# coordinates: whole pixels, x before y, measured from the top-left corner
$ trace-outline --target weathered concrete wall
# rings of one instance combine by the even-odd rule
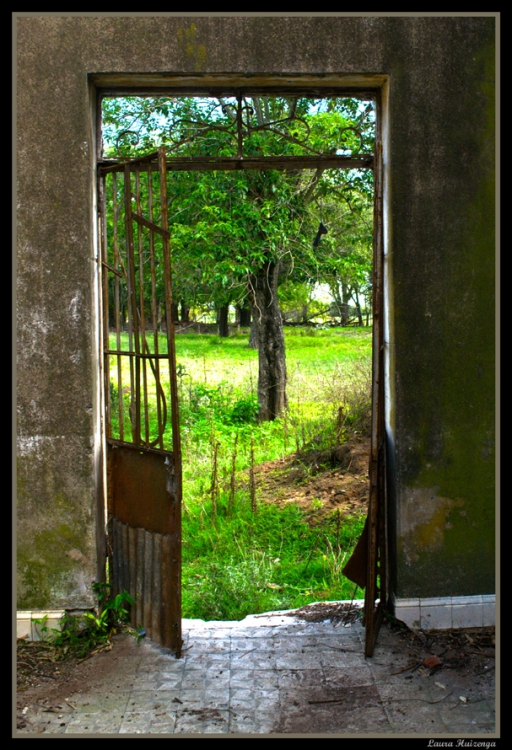
[[[96,510],[99,485],[99,423],[94,245],[93,132],[87,73],[205,73],[389,74],[388,250],[393,282],[390,288],[390,430],[395,442],[396,539],[396,593],[400,597],[494,593],[494,37],[495,18],[77,18],[17,18],[18,297],[18,389],[19,478],[18,497],[19,608],[25,609],[90,605],[89,584],[97,574],[96,528],[102,521]]]

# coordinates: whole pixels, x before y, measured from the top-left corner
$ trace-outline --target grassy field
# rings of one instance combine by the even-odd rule
[[[213,335],[181,334],[176,337],[183,460],[183,616],[209,619],[240,619],[250,613],[298,607],[314,601],[351,598],[355,586],[340,574],[362,530],[364,518],[327,517],[323,523],[312,526],[301,509],[291,504],[283,508],[260,501],[258,489],[251,480],[251,467],[298,451],[321,450],[368,429],[371,373],[371,329],[286,329],[289,409],[284,417],[271,423],[257,423],[257,352],[248,348],[248,335],[238,334],[223,339]],[[129,394],[123,393],[125,431],[129,431]],[[111,368],[111,391],[117,399],[117,369]],[[155,397],[150,384],[147,392],[150,403]],[[129,382],[128,372],[123,373],[123,385]],[[163,336],[158,348],[165,352]],[[115,437],[117,422],[113,419]]]

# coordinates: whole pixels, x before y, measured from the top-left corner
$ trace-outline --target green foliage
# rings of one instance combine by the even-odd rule
[[[234,404],[230,411],[229,418],[232,423],[253,423],[257,422],[258,410],[258,399],[252,396],[238,399]]]
[[[207,171],[169,172],[167,187],[172,245],[174,298],[186,300],[188,305],[240,304],[250,291],[252,276],[264,271],[267,263],[279,263],[282,271],[281,283],[287,280],[294,284],[316,281],[332,284],[358,284],[362,292],[369,287],[369,265],[371,261],[373,176],[371,170],[325,170],[321,174],[302,170]],[[234,118],[234,98],[103,98],[103,135],[107,156],[136,156],[166,144],[171,156],[235,156]],[[373,103],[349,99],[319,99],[303,97],[293,100],[281,97],[249,97],[244,100],[244,128],[251,127],[244,140],[244,155],[266,156],[279,154],[290,156],[307,153],[373,153],[375,112]],[[110,176],[107,182],[107,222],[110,229],[110,257],[114,260],[113,231],[116,223],[120,243],[124,237],[123,180]],[[317,249],[311,247],[320,219],[330,228]],[[148,201],[148,186],[141,176],[140,198],[144,214]],[[158,196],[158,174],[153,179],[153,196]],[[163,279],[157,278],[158,295],[163,295]],[[124,307],[126,294],[121,294],[120,305]],[[158,208],[152,219],[158,222]]]
[[[154,150],[161,144],[165,145],[173,155],[190,156],[233,156],[237,155],[236,123],[236,99],[230,96],[222,98],[183,97],[170,99],[162,97],[128,97],[104,98],[102,102],[103,136],[106,156],[135,156]],[[295,155],[314,152],[328,153],[372,153],[374,148],[374,133],[375,111],[373,102],[365,102],[355,99],[301,97],[295,98],[251,96],[243,99],[244,156]]]
[[[344,518],[339,527],[335,515],[313,529],[301,511],[291,504],[283,508],[259,502],[256,514],[251,509],[249,476],[251,436],[254,440],[256,464],[281,458],[297,450],[330,448],[338,439],[338,408],[343,405],[342,441],[355,431],[367,431],[361,415],[367,415],[370,402],[371,333],[357,329],[316,329],[314,335],[303,335],[304,329],[286,330],[288,357],[290,403],[286,416],[271,423],[234,421],[233,414],[254,416],[257,404],[252,373],[256,366],[256,353],[247,347],[247,336],[234,336],[225,341],[213,336],[186,334],[177,337],[177,358],[188,374],[181,391],[181,413],[184,478],[183,557],[183,616],[210,619],[239,619],[250,613],[298,607],[313,601],[351,598],[354,586],[340,573],[362,531],[362,517]],[[219,488],[214,517],[211,498],[212,444],[220,443],[216,454]],[[238,434],[234,496],[230,507],[234,443]]]
[[[60,629],[49,629],[47,625],[47,616],[32,621],[37,624],[41,638],[49,642],[56,650],[60,658],[72,657],[83,658],[94,649],[107,643],[114,632],[119,628],[124,627],[128,620],[129,613],[126,607],[134,604],[134,599],[125,591],[113,598],[109,598],[111,587],[108,583],[95,583],[92,587],[98,597],[98,607],[92,612],[86,612],[80,615],[65,614],[61,620]]]
[[[296,506],[290,505],[280,509],[273,505],[260,504],[257,513],[252,513],[247,497],[237,503],[235,515],[228,517],[226,505],[222,498],[218,511],[222,514],[215,524],[208,513],[208,506],[197,507],[185,517],[183,557],[183,612],[185,617],[199,617],[206,620],[219,619],[242,619],[248,614],[266,611],[295,608],[317,600],[350,598],[354,585],[341,575],[341,568],[350,555],[362,530],[364,518],[345,519],[337,536],[337,520],[334,515],[316,528],[311,528],[305,520],[304,515]]]

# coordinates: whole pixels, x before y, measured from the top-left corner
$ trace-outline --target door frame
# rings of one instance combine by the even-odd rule
[[[373,473],[378,459],[375,450],[385,456],[387,434],[391,439],[395,429],[392,421],[394,390],[390,375],[392,364],[390,341],[390,301],[391,275],[389,249],[390,224],[389,209],[389,76],[384,74],[328,74],[319,76],[314,74],[250,75],[232,73],[196,75],[184,74],[178,75],[113,73],[115,74],[90,74],[89,79],[92,87],[96,142],[94,185],[93,189],[97,204],[98,167],[102,157],[101,99],[106,96],[224,96],[238,93],[277,95],[285,94],[346,97],[369,94],[376,100],[377,128],[374,167],[377,182],[374,217],[374,273],[377,259],[380,270],[380,300],[374,299],[374,327],[377,300],[377,313],[380,317],[380,333],[377,339],[373,335],[372,350],[372,436],[378,423],[380,445],[373,438],[370,465],[370,482],[377,481],[382,497],[386,497],[387,480],[385,467]],[[98,538],[98,569],[106,558],[106,512],[107,500],[105,406],[103,360],[100,356],[100,372],[95,374],[101,407],[101,479],[98,484],[98,516],[103,519],[102,538]],[[381,588],[386,598],[390,595],[390,583],[393,579],[393,555],[389,554],[387,526],[388,509],[385,502],[379,518],[369,512],[369,529],[370,545],[374,545],[380,533],[383,546],[385,584]],[[366,656],[371,656],[384,609],[388,604],[384,600],[370,618],[372,626],[367,628],[365,650]],[[102,333],[104,312],[100,292],[98,296],[100,321],[100,351],[103,351]],[[369,576],[375,562],[371,553],[368,557]],[[366,590],[365,609],[374,592]],[[96,259],[101,256],[96,247]],[[99,246],[98,232],[96,242]]]

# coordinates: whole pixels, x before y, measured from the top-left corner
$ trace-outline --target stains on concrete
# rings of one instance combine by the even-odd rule
[[[437,487],[409,490],[401,504],[401,511],[399,529],[400,545],[409,564],[419,559],[419,553],[429,551],[434,554],[443,546],[446,532],[452,528],[451,515],[453,508],[464,507],[464,499],[452,499],[439,496]]]
[[[35,435],[18,439],[18,454],[17,593],[19,609],[41,609],[55,606],[59,608],[69,607],[86,608],[94,605],[91,587],[96,575],[94,526],[95,512],[92,500],[92,492],[83,491],[91,468],[92,456],[87,454],[86,447],[82,447],[80,460],[76,458],[77,440],[64,436]],[[62,473],[54,472],[55,464],[61,465]]]
[[[177,32],[178,46],[180,50],[184,52],[190,63],[191,68],[195,71],[200,71],[206,68],[207,53],[205,45],[200,43],[198,36],[198,30],[196,25],[193,21],[189,26],[185,28],[179,27]]]

